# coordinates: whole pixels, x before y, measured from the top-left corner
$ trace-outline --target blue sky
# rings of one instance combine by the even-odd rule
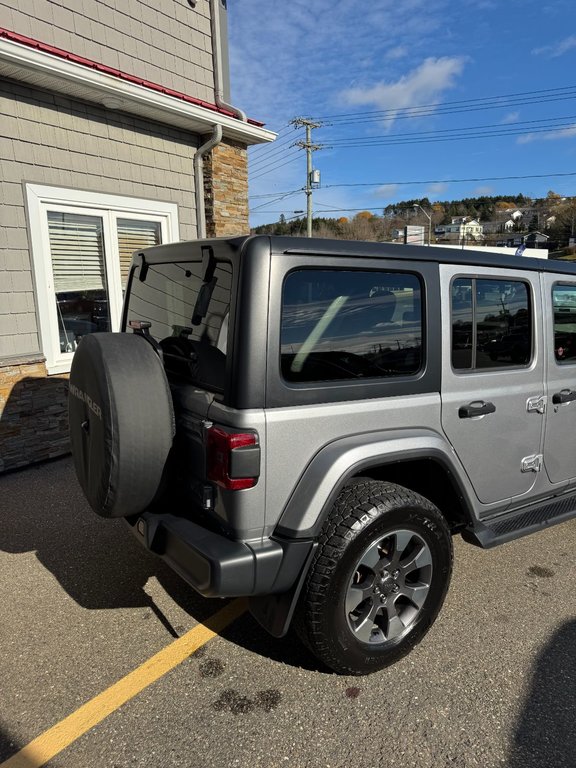
[[[432,201],[488,194],[543,196],[551,189],[563,195],[576,195],[576,3],[572,0],[461,0],[457,3],[444,0],[228,0],[232,101],[280,135],[274,144],[250,149],[250,201],[252,225],[276,221],[282,212],[288,218],[305,207],[305,196],[299,191],[305,184],[305,154],[290,145],[303,138],[303,131],[289,126],[290,120],[300,116],[319,118],[323,125],[313,132],[314,141],[325,147],[314,154],[314,167],[321,171],[321,188],[314,192],[314,215],[353,216],[356,208],[380,212],[389,203],[426,196]],[[497,179],[511,176],[539,176],[543,178]],[[487,179],[460,183],[456,179]]]

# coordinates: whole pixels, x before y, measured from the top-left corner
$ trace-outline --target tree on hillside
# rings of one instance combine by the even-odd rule
[[[408,200],[388,205],[383,210],[381,217],[369,211],[361,211],[352,218],[342,216],[337,219],[320,217],[313,218],[313,235],[344,239],[385,241],[394,239],[394,232],[409,224],[419,223],[427,227],[428,222],[419,206],[432,217],[432,227],[444,223],[449,223],[453,217],[467,216],[482,221],[507,218],[509,209],[523,208],[526,216],[515,224],[515,230],[524,231],[544,230],[546,221],[552,216],[556,216],[558,224],[555,231],[567,238],[572,230],[572,212],[566,208],[571,202],[550,190],[545,198],[533,200],[521,194],[471,197],[459,200],[430,202],[428,198]],[[302,236],[305,232],[305,219],[288,220],[281,215],[279,221],[254,228],[254,233]]]
[[[569,239],[576,237],[576,199],[570,199],[558,204],[554,209],[555,222],[551,225],[549,232],[552,238],[562,245],[568,244]]]

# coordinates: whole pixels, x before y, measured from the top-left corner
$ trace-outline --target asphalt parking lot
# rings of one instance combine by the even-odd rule
[[[576,520],[485,553],[457,540],[455,570],[447,602],[435,626],[412,655],[382,673],[363,678],[339,677],[325,670],[294,640],[272,641],[246,613],[242,602],[203,600],[139,545],[122,521],[102,521],[89,511],[77,485],[69,458],[0,477],[0,768],[34,768],[44,764],[54,768],[158,766],[297,766],[303,768],[406,766],[413,768],[456,768],[504,766],[515,768],[574,767],[576,763]]]

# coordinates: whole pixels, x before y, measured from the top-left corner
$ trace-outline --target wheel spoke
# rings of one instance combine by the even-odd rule
[[[395,602],[389,601],[385,608],[388,624],[386,634],[386,639],[389,640],[395,638],[404,631],[405,627],[398,614]]]
[[[380,542],[377,541],[365,552],[357,567],[364,566],[372,570],[376,567],[382,558],[380,554],[379,547]]]
[[[396,531],[393,536],[394,540],[394,550],[390,559],[390,567],[393,568],[397,567],[401,561],[402,555],[410,543],[414,535],[412,532],[403,530],[401,531]]]
[[[365,600],[372,595],[371,587],[362,587],[362,586],[354,584],[350,586],[346,595],[345,608],[347,614],[351,613]]]
[[[375,619],[377,615],[381,610],[380,604],[374,601],[370,609],[365,618],[354,627],[354,631],[358,639],[366,643],[370,642],[375,624]]]
[[[411,573],[412,571],[421,569],[432,564],[432,558],[430,550],[423,542],[418,550],[418,551],[414,553],[410,559],[406,561],[400,561],[400,566],[405,575]]]
[[[417,608],[421,608],[425,601],[430,588],[428,584],[418,583],[420,584],[406,585],[401,589],[400,593],[409,599]]]

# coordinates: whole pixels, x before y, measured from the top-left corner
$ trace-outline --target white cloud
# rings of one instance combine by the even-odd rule
[[[522,135],[517,139],[517,144],[525,144],[537,141],[554,141],[564,139],[568,139],[576,137],[576,123],[568,128],[555,130],[554,131],[539,133],[530,133]]]
[[[485,185],[486,186],[477,186],[473,191],[474,196],[484,196],[491,195],[495,192],[494,187]]]
[[[433,45],[445,22],[444,10],[449,0],[437,0],[431,5],[428,0],[405,0],[401,4],[395,0],[357,0],[353,3],[346,0],[291,0],[285,4],[265,0],[244,0],[229,4],[230,65],[233,102],[247,111],[250,116],[264,121],[274,129],[298,114],[315,115],[329,114],[338,110],[338,92],[348,84],[375,78],[375,74],[388,62],[387,70],[392,71],[400,57]]]
[[[518,112],[511,112],[504,116],[502,120],[501,121],[502,124],[509,124],[517,122],[520,115],[520,113]]]
[[[457,78],[463,71],[466,61],[466,57],[454,57],[428,58],[417,67],[394,82],[382,82],[370,87],[349,89],[343,92],[342,96],[348,104],[358,106],[374,106],[382,110],[390,110],[389,117],[394,118],[398,111],[423,104],[436,104],[445,92],[455,87]]]
[[[536,55],[544,55],[551,58],[555,58],[563,55],[576,47],[576,35],[571,35],[557,43],[533,49],[532,53]]]
[[[375,197],[385,199],[390,199],[396,197],[399,188],[397,184],[388,184],[378,187],[373,193]]]
[[[435,183],[429,185],[426,189],[426,196],[437,196],[446,192],[448,188],[448,184],[439,182]]]
[[[387,51],[385,54],[385,58],[388,60],[396,60],[407,57],[409,50],[406,46],[395,46]]]

